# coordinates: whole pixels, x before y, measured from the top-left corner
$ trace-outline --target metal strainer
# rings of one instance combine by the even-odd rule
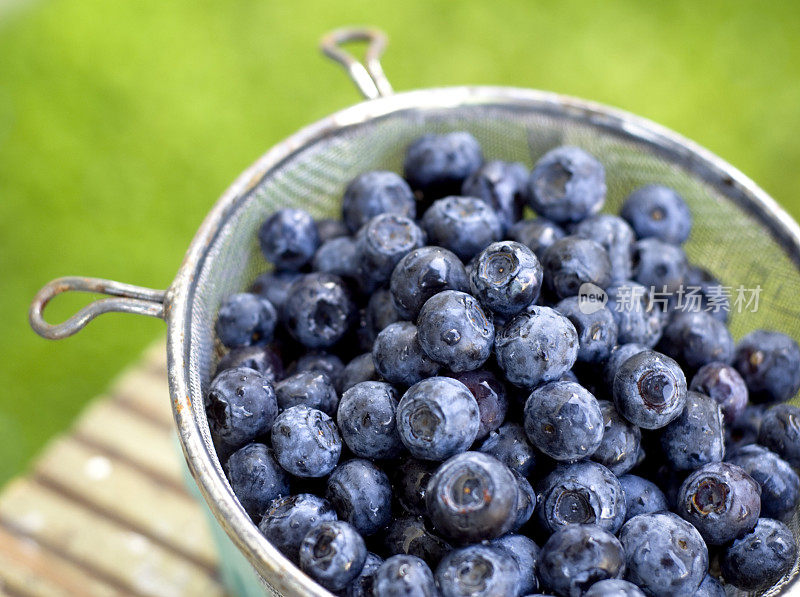
[[[729,287],[762,288],[757,313],[732,311],[730,328],[736,339],[758,327],[774,328],[800,339],[800,228],[778,204],[746,176],[705,149],[652,122],[612,108],[548,92],[505,87],[460,87],[428,89],[393,94],[378,60],[387,38],[373,29],[344,29],[324,37],[321,50],[342,64],[367,100],[312,124],[271,149],[237,179],[209,213],[190,246],[175,280],[165,292],[89,278],[62,278],[49,283],[37,294],[30,308],[31,326],[42,336],[54,339],[73,335],[98,314],[114,311],[138,313],[166,319],[168,329],[169,384],[175,421],[189,468],[216,519],[276,595],[330,595],[296,568],[263,537],[235,498],[218,460],[208,430],[203,397],[220,354],[214,338],[214,317],[223,298],[248,286],[267,267],[256,241],[257,228],[276,208],[303,207],[317,218],[337,216],[344,187],[353,177],[372,168],[400,171],[405,147],[423,133],[469,130],[481,143],[487,158],[520,161],[530,166],[549,149],[562,144],[581,146],[596,156],[606,167],[608,196],[605,210],[616,214],[623,199],[635,188],[651,183],[663,183],[676,189],[688,202],[694,217],[694,228],[685,248],[691,261],[707,267]],[[51,297],[70,290],[99,292],[113,296],[93,303],[62,324],[49,325],[41,313]],[[339,48],[354,39],[369,42],[364,65]],[[798,570],[797,562],[791,575],[770,590],[768,595],[800,593],[793,580]],[[797,515],[790,526],[798,535]]]

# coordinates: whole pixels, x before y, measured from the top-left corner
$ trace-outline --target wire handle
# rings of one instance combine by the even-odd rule
[[[164,319],[165,309],[166,291],[156,290],[103,279],[80,277],[62,277],[49,282],[37,293],[32,302],[29,311],[29,323],[36,333],[45,338],[54,340],[69,337],[84,328],[92,319],[104,313],[120,312],[144,315]],[[98,300],[81,309],[74,315],[60,324],[50,324],[44,320],[43,313],[46,306],[55,296],[70,291],[76,291],[106,294],[116,298],[107,298]]]
[[[375,28],[359,27],[337,29],[323,36],[320,42],[320,49],[325,55],[339,63],[346,69],[350,77],[366,99],[375,99],[382,96],[392,95],[393,91],[392,87],[385,75],[379,60],[386,47],[388,39],[385,33]],[[344,44],[355,41],[368,43],[364,63],[359,62],[354,56],[340,47]]]

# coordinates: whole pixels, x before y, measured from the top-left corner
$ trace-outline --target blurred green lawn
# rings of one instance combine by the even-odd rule
[[[34,2],[4,9],[0,0],[0,121],[0,441],[0,482],[21,470],[46,439],[67,426],[88,398],[102,391],[112,377],[165,329],[160,321],[120,315],[101,318],[76,337],[57,343],[41,340],[28,329],[27,303],[44,281],[66,274],[94,275],[154,287],[167,287],[201,218],[231,180],[265,150],[301,126],[359,99],[341,70],[319,57],[315,46],[321,33],[344,24],[370,23],[386,29],[392,40],[383,64],[396,89],[471,83],[544,88],[616,105],[658,121],[703,144],[750,175],[796,216],[800,215],[800,55],[800,4],[751,2],[531,1],[504,2],[407,0],[403,2],[206,0],[66,0]],[[65,298],[54,303],[50,319],[67,316],[81,301]]]

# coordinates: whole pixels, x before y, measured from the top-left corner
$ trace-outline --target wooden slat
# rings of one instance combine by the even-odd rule
[[[168,429],[174,429],[174,424],[171,409],[171,403],[166,376],[158,374],[141,367],[137,367],[123,374],[113,385],[110,391],[111,396],[125,407]]]

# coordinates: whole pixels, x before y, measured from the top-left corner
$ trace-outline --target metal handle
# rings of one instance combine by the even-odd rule
[[[392,87],[385,75],[379,60],[386,47],[388,38],[382,31],[372,28],[342,28],[326,34],[320,41],[320,49],[327,56],[344,66],[351,78],[366,99],[375,99],[382,96],[392,95],[393,91]],[[354,41],[367,42],[368,44],[365,55],[365,63],[361,63],[349,53],[342,49],[340,45]]]
[[[38,292],[32,301],[29,312],[30,326],[41,336],[48,339],[62,339],[77,333],[98,315],[111,312],[122,312],[149,316],[163,319],[165,315],[165,305],[166,291],[150,289],[103,279],[80,277],[63,277],[51,281]],[[107,298],[98,300],[81,309],[74,315],[60,324],[49,324],[44,320],[43,312],[48,302],[58,295],[69,291],[78,291],[104,294],[120,298]]]

